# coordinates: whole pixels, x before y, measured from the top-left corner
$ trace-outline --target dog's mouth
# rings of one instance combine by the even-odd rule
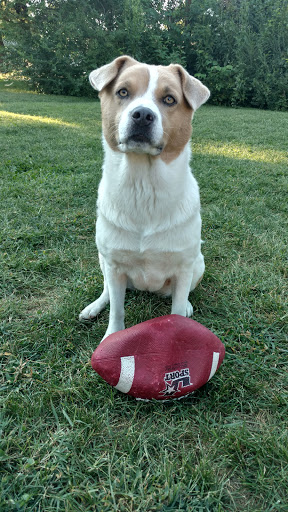
[[[137,143],[144,144],[151,144],[151,141],[149,137],[144,135],[145,134],[135,134],[130,137],[129,137],[128,141],[133,141]]]
[[[150,138],[144,134],[133,134],[125,140],[121,141],[120,139],[118,146],[121,152],[129,152],[151,154],[149,155],[155,156],[159,155],[163,149],[163,144],[157,144],[153,143]]]

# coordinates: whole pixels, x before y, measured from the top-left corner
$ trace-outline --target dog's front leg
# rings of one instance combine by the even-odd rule
[[[124,323],[124,315],[125,317],[124,306],[125,295],[127,284],[127,276],[124,274],[119,274],[116,269],[105,265],[105,277],[109,292],[110,302],[110,309],[109,322],[107,330],[103,339],[104,339],[111,334],[125,328]]]
[[[188,300],[190,290],[191,280],[191,275],[189,275],[185,272],[177,275],[172,280],[172,307],[171,314],[176,314],[189,317],[193,315],[193,308],[191,304]]]

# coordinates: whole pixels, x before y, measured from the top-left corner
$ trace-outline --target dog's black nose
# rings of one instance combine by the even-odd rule
[[[131,113],[132,118],[136,125],[144,127],[145,126],[149,126],[153,122],[155,118],[155,113],[154,115],[153,111],[148,108],[144,107],[136,107]]]

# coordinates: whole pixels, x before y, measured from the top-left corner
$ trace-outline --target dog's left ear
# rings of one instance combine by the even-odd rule
[[[131,57],[125,55],[115,59],[115,60],[110,63],[103,66],[91,72],[89,76],[89,80],[92,87],[98,91],[101,91],[115,79],[120,72],[124,68],[132,65],[137,64],[137,61]]]
[[[188,103],[195,112],[203,103],[205,103],[209,99],[210,95],[210,91],[201,81],[190,75],[188,73],[182,66],[178,65],[174,65],[180,77],[182,85],[184,95]]]

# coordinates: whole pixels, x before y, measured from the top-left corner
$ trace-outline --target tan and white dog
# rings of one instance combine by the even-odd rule
[[[104,278],[103,294],[80,313],[80,320],[92,320],[110,302],[110,318],[105,337],[114,332],[124,329],[124,300],[127,287],[150,291],[172,296],[172,313],[191,317],[193,309],[188,299],[189,292],[194,289],[201,279],[205,267],[201,247],[201,225],[199,192],[197,183],[189,167],[190,153],[191,121],[195,110],[209,98],[209,90],[198,80],[187,73],[180,65],[156,66],[140,63],[128,56],[123,56],[92,72],[89,77],[91,85],[100,92],[103,129],[103,141],[105,156],[97,203],[96,243],[99,251],[99,259]]]

